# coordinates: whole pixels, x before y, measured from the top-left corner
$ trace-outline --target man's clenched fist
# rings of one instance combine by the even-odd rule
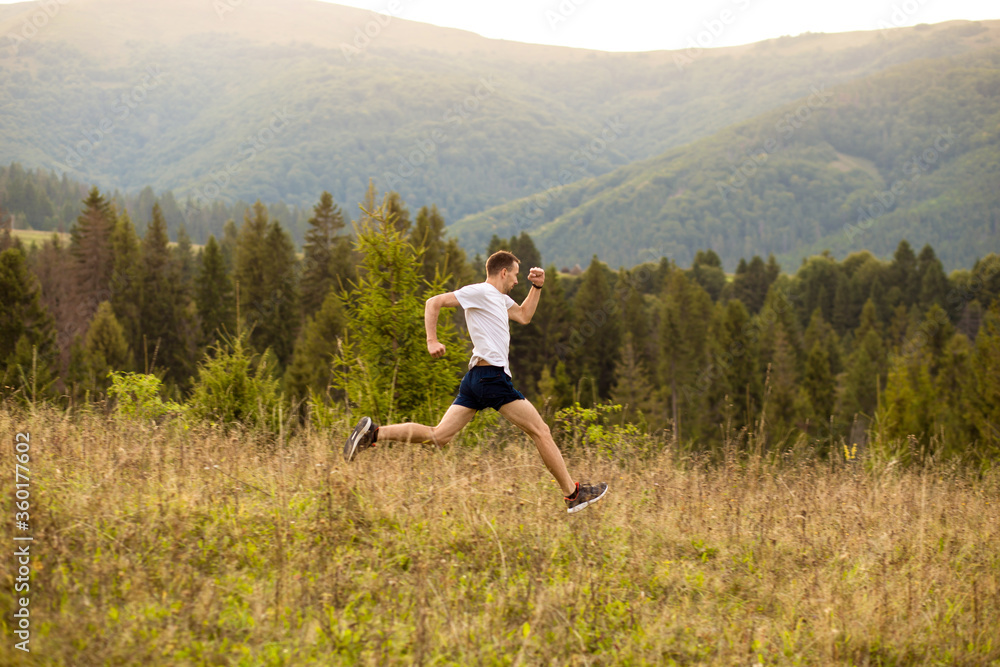
[[[533,284],[542,287],[545,280],[545,273],[543,269],[538,267],[532,267],[529,271],[527,279]]]

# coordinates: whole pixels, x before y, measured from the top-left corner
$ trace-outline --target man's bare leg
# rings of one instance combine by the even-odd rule
[[[544,463],[561,487],[565,496],[569,496],[576,491],[576,484],[569,474],[560,451],[555,443],[548,426],[530,401],[523,399],[519,399],[506,404],[499,409],[500,414],[520,428],[532,438]]]
[[[380,426],[378,430],[378,440],[414,443],[426,443],[442,446],[450,442],[475,416],[476,410],[466,407],[452,404],[441,419],[437,426],[431,427],[413,422],[391,425]]]

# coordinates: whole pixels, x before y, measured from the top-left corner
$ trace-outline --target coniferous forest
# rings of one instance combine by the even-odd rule
[[[469,354],[460,312],[453,314],[448,361],[432,365],[423,346],[422,307],[425,296],[485,278],[484,258],[498,249],[510,249],[525,267],[546,265],[529,235],[493,239],[483,253],[470,258],[445,232],[445,221],[434,205],[412,213],[396,192],[380,195],[372,186],[356,221],[325,192],[312,210],[301,256],[288,231],[259,201],[196,249],[182,231],[171,242],[160,203],[153,204],[141,235],[127,210],[93,187],[82,201],[66,242],[57,237],[28,246],[3,233],[3,392],[6,400],[111,410],[135,397],[135,378],[150,377],[159,396],[211,421],[252,423],[277,428],[277,411],[300,421],[347,409],[363,409],[378,416],[434,421],[452,397]],[[511,363],[515,381],[545,414],[596,407],[602,421],[625,423],[696,451],[711,451],[733,434],[756,432],[777,448],[802,444],[825,456],[831,449],[877,442],[883,454],[905,457],[932,455],[984,461],[997,452],[1000,431],[1000,257],[989,253],[969,269],[946,274],[932,247],[913,248],[903,239],[889,262],[861,250],[839,261],[823,253],[787,269],[759,256],[743,259],[730,275],[712,250],[699,251],[690,266],[679,266],[668,258],[615,271],[595,258],[584,271],[547,266],[548,280],[540,309],[529,326],[512,325]],[[241,400],[222,400],[236,368],[243,375]],[[524,279],[511,294],[519,302],[527,293]],[[367,375],[358,381],[358,362]]]

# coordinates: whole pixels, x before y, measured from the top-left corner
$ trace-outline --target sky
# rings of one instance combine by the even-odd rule
[[[492,38],[611,51],[635,51],[730,46],[808,32],[838,32],[908,26],[952,20],[1000,19],[1000,2],[992,0],[662,0],[509,0],[486,2],[482,0],[339,0],[334,4],[349,5],[422,22],[467,30]],[[220,0],[234,4],[253,0]],[[0,0],[0,4],[11,4],[17,0]],[[203,0],[208,5],[219,0]],[[64,4],[75,0],[57,0]]]
[[[338,0],[337,4],[359,7],[418,21],[473,31],[486,37],[612,51],[637,51],[737,45],[806,32],[837,32],[878,29],[955,20],[1000,19],[1000,3],[995,0],[781,0],[681,0],[509,0],[490,2],[479,0]]]

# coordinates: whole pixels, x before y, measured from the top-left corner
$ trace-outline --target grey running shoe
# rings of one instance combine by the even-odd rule
[[[373,446],[377,427],[369,417],[363,417],[358,423],[346,443],[344,449],[344,457],[347,462],[352,461],[359,452]]]
[[[577,483],[577,489],[574,495],[566,498],[567,508],[568,513],[575,513],[600,500],[606,493],[609,486],[605,483],[601,483],[594,485],[585,484],[583,485]]]

